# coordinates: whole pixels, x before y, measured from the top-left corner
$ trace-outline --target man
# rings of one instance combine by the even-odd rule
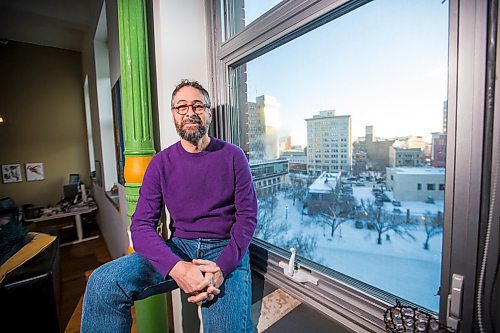
[[[173,90],[171,106],[173,119],[181,140],[156,155],[150,163],[145,173],[136,210],[132,218],[131,232],[135,253],[115,260],[96,269],[89,279],[84,299],[82,321],[82,332],[129,332],[131,325],[130,308],[136,296],[145,289],[160,284],[169,275],[188,296],[188,302],[200,304],[203,332],[253,332],[250,320],[251,288],[248,248],[255,229],[257,218],[257,203],[249,166],[243,151],[238,147],[209,136],[208,129],[212,119],[209,94],[198,82],[184,80]],[[157,226],[163,204],[168,208],[171,218],[172,238],[166,241],[157,232]]]

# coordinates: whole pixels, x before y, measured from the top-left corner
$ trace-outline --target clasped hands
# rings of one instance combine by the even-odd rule
[[[176,281],[178,286],[186,293],[190,295],[187,300],[192,303],[198,303],[206,300],[209,301],[213,300],[220,292],[220,287],[224,280],[223,274],[219,266],[212,261],[201,259],[194,259],[192,262],[182,261],[177,262],[170,272],[169,275]]]

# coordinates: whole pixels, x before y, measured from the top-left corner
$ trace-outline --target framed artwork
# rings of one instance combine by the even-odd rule
[[[27,181],[31,181],[44,180],[44,174],[43,163],[26,163],[25,165],[26,173],[26,177]]]
[[[19,164],[5,164],[7,165],[2,165],[2,177],[3,183],[9,183],[22,182],[21,165]]]

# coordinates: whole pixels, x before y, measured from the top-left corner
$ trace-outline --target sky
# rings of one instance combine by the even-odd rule
[[[248,101],[255,101],[256,97],[265,94],[275,97],[280,104],[280,136],[291,135],[293,144],[306,145],[306,120],[321,111],[334,109],[337,115],[351,115],[353,139],[364,135],[366,125],[373,125],[375,136],[386,138],[410,135],[421,135],[430,143],[430,133],[442,131],[443,103],[447,98],[448,18],[448,3],[441,0],[375,0],[247,63],[248,81]],[[246,15],[250,22],[280,1],[249,1],[246,5]]]

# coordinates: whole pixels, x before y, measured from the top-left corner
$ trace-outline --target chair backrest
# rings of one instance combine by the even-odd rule
[[[0,198],[0,216],[11,215],[16,214],[19,212],[19,208],[11,197],[3,197],[5,198]]]
[[[15,220],[19,223],[21,223],[23,219],[22,217],[22,213],[18,206],[17,206],[12,198],[8,197],[3,197],[5,198],[0,198],[0,217],[2,220],[2,224],[6,223],[6,221],[10,221]]]

